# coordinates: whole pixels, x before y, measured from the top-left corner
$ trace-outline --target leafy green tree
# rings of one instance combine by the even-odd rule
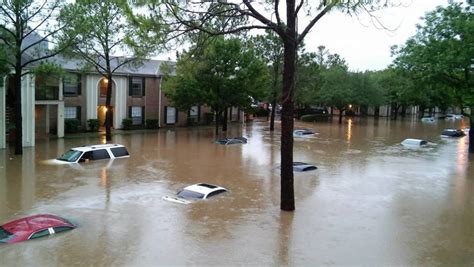
[[[445,85],[443,89],[448,89],[452,91],[452,95],[457,105],[463,110],[464,107],[469,107],[471,112],[470,117],[470,121],[471,129],[474,124],[474,117],[472,113],[474,109],[474,79],[472,78],[474,53],[474,15],[468,8],[464,8],[461,4],[452,4],[447,7],[439,7],[425,16],[423,25],[419,25],[416,35],[409,39],[403,47],[394,47],[394,54],[397,56],[394,63],[397,67],[411,74],[417,79],[432,85],[437,83]],[[474,154],[474,132],[470,131],[469,136],[470,141],[469,152]],[[437,86],[428,86],[426,89],[434,88],[441,89]]]
[[[61,20],[68,23],[68,27],[65,28],[63,38],[67,40],[73,39],[73,44],[69,52],[69,56],[83,59],[84,64],[83,69],[94,69],[108,81],[107,85],[106,102],[106,115],[105,124],[107,141],[111,140],[111,132],[113,111],[111,105],[113,82],[113,77],[116,71],[125,66],[137,66],[148,55],[158,47],[162,42],[158,33],[150,43],[142,42],[139,43],[135,40],[142,40],[147,35],[133,24],[142,17],[139,16],[131,17],[131,9],[126,0],[78,0],[63,8],[61,15]],[[119,56],[124,53],[128,56]],[[159,32],[158,28],[155,32]]]
[[[23,131],[21,110],[22,105],[21,90],[21,81],[24,76],[33,72],[35,67],[41,62],[56,55],[66,48],[69,42],[64,42],[63,45],[54,45],[52,41],[65,25],[57,20],[58,14],[64,3],[62,0],[3,0],[0,5],[0,43],[2,43],[0,61],[0,65],[4,71],[8,69],[12,70],[12,80],[14,91],[14,97],[10,103],[14,109],[15,131],[16,135],[15,142],[15,154],[19,155],[23,153]]]
[[[266,68],[263,62],[257,58],[251,50],[246,50],[239,39],[226,39],[222,38],[216,38],[199,54],[187,53],[183,53],[178,61],[176,71],[176,75],[167,77],[164,83],[164,91],[171,100],[179,109],[186,110],[197,104],[205,104],[209,106],[214,110],[216,118],[216,135],[218,135],[220,118],[222,113],[229,108],[233,106],[244,108],[249,107],[251,103],[251,97],[256,98],[261,97],[262,93],[261,89],[267,81],[267,75]]]
[[[354,91],[351,85],[351,77],[346,65],[338,63],[333,63],[328,69],[324,71],[323,76],[323,81],[319,95],[320,101],[329,105],[335,107],[339,110],[339,123],[342,123],[342,119],[343,113],[347,108],[349,104],[353,103],[355,96]]]

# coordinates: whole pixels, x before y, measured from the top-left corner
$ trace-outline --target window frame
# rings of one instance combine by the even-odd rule
[[[81,87],[82,87],[82,80],[81,74],[75,73],[68,73],[63,77],[62,81],[63,89],[63,96],[66,97],[72,97],[81,95],[82,93]],[[74,89],[70,89],[71,88],[73,88],[73,86],[67,86],[66,76],[73,77],[73,76],[77,79],[76,82],[77,82]],[[66,89],[66,88],[69,88],[68,92]]]
[[[139,98],[145,96],[145,77],[135,76],[130,76],[129,79],[129,96],[136,98]],[[137,84],[140,88],[134,88]],[[136,82],[139,81],[140,81],[140,83]]]

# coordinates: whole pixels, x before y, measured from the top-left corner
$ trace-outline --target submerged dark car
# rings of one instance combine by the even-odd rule
[[[235,137],[231,138],[223,138],[216,141],[216,143],[224,145],[237,144],[245,144],[247,143],[247,139],[244,137]]]
[[[466,135],[464,131],[460,129],[444,129],[441,134],[441,136],[446,137],[462,137]]]

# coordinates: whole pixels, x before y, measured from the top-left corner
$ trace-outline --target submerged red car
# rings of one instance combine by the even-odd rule
[[[46,236],[57,233],[74,229],[76,226],[67,220],[58,216],[49,214],[39,214],[15,220],[4,224],[0,226],[0,243],[14,243],[28,240]]]

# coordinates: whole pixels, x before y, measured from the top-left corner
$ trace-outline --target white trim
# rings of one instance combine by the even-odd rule
[[[6,75],[5,77],[1,77],[0,79],[3,79],[3,86],[0,86],[0,149],[2,149],[6,148],[6,81]]]
[[[31,147],[35,145],[35,77],[31,74],[26,74],[22,79],[21,85],[22,105],[22,109],[21,113],[22,117],[22,137],[23,141],[22,143],[23,147]]]

